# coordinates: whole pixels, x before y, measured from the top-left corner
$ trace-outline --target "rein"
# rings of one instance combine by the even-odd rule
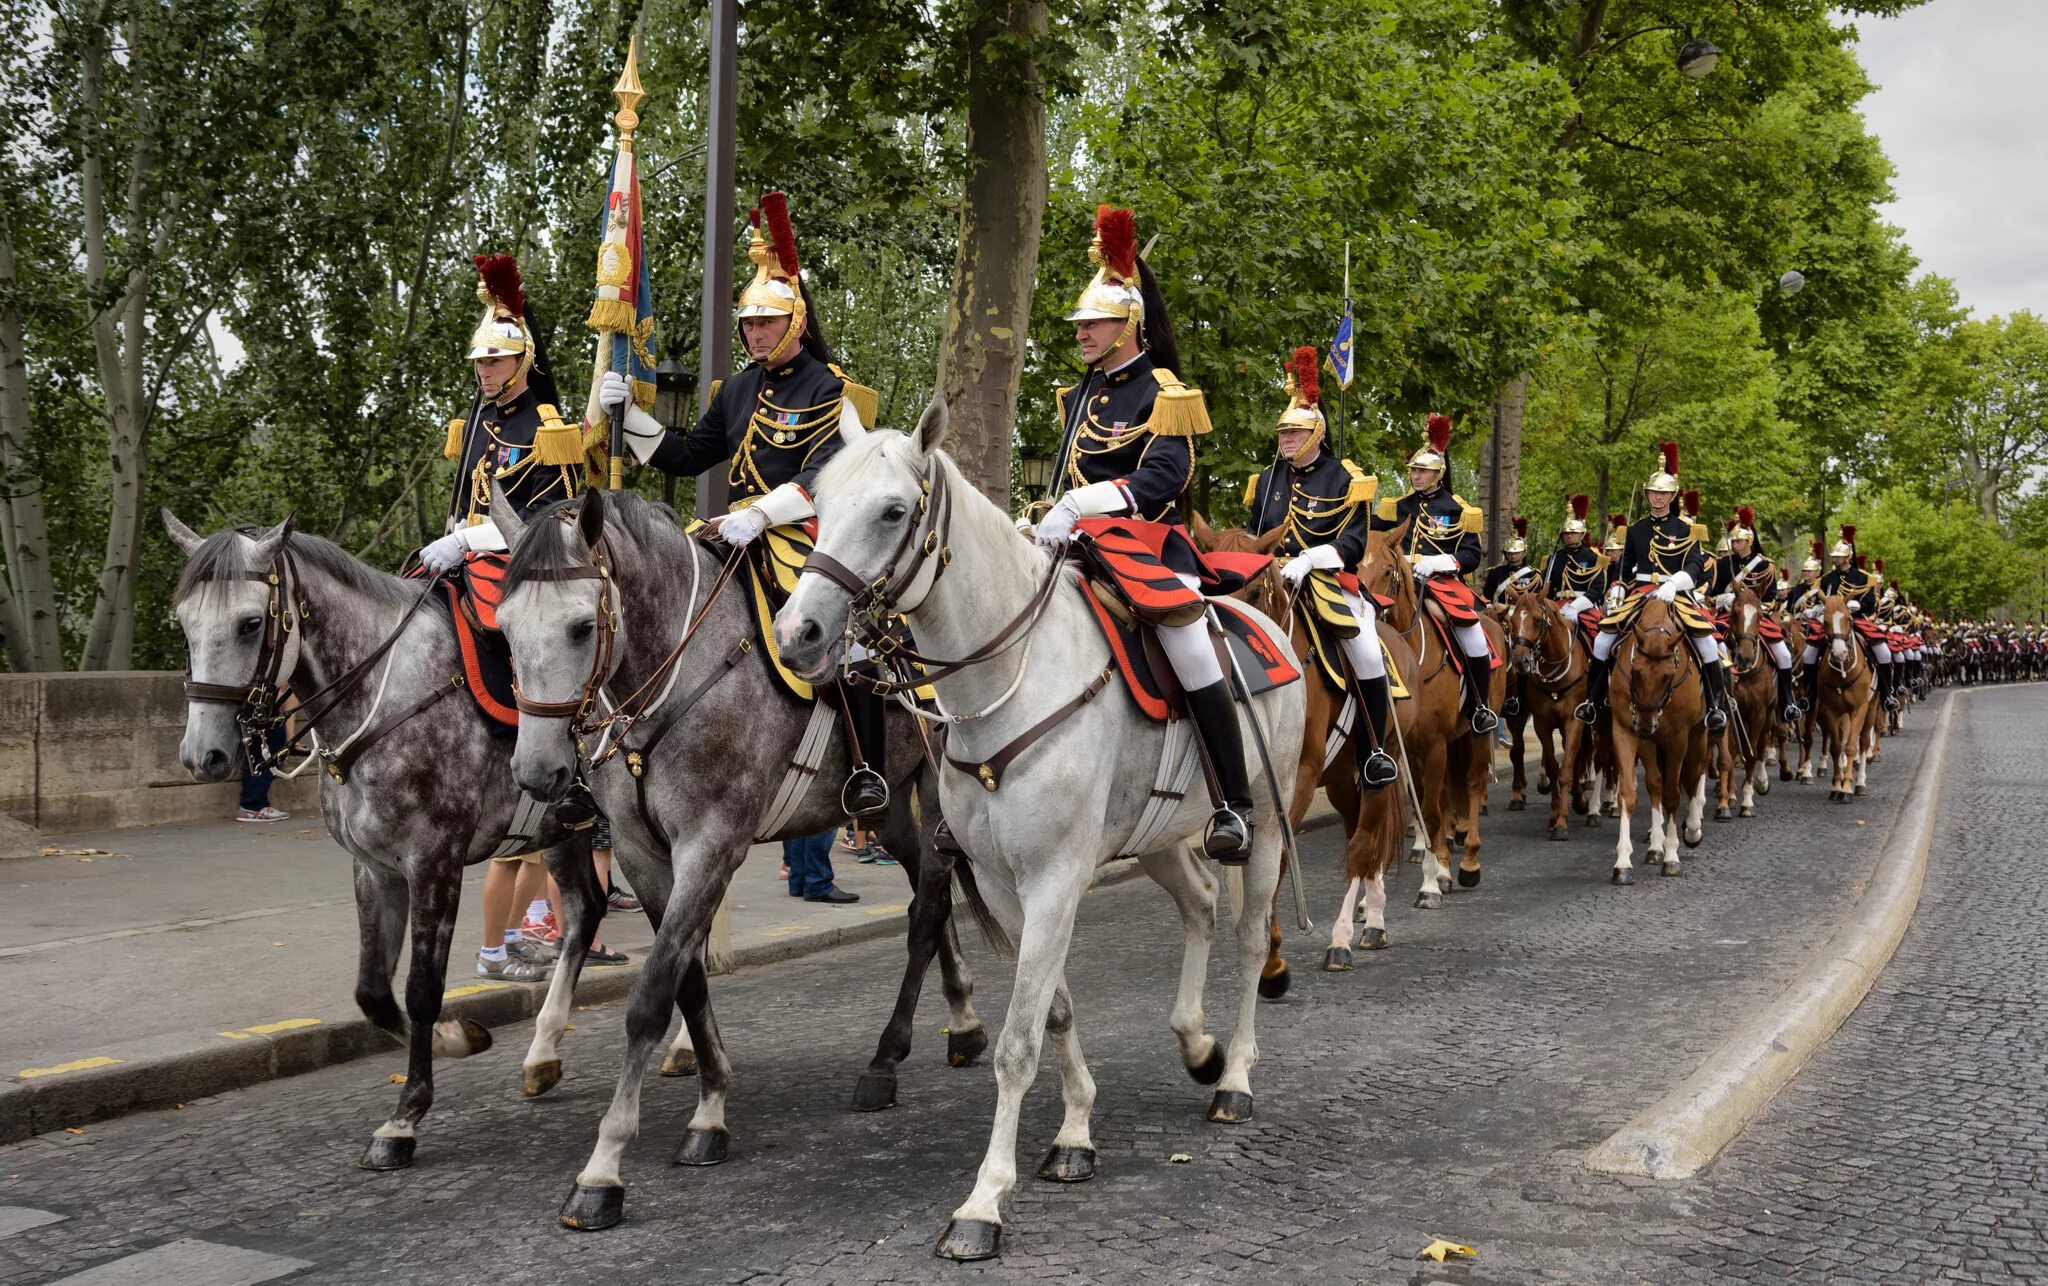
[[[1517,632],[1512,639],[1512,649],[1525,649],[1533,653],[1530,676],[1537,686],[1554,697],[1565,689],[1572,667],[1576,645],[1571,632],[1575,627],[1554,611],[1545,599],[1540,606],[1529,609],[1542,625],[1542,634],[1538,636],[1525,636]],[[1542,668],[1544,656],[1543,646],[1562,631],[1564,635],[1563,655],[1553,673]]]
[[[1682,643],[1674,648],[1670,661],[1670,676],[1661,698],[1652,706],[1647,706],[1638,698],[1635,686],[1636,666],[1630,666],[1625,685],[1631,707],[1631,727],[1636,727],[1641,714],[1647,709],[1650,716],[1649,732],[1654,735],[1663,712],[1674,698],[1679,685],[1685,676],[1685,655],[1689,655],[1689,651]],[[1638,624],[1632,632],[1631,642],[1635,644],[1633,659],[1642,659],[1641,634],[1653,632],[1679,634],[1678,630],[1668,623],[1646,630]]]

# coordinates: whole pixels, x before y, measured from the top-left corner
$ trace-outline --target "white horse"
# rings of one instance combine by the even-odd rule
[[[1089,1121],[1095,1090],[1076,1035],[1065,970],[1077,908],[1097,868],[1126,852],[1138,834],[1167,742],[1167,726],[1149,722],[1110,674],[1115,662],[1069,570],[1056,571],[1003,511],[974,489],[940,448],[947,427],[944,406],[935,400],[912,436],[886,430],[856,437],[819,477],[819,534],[813,559],[776,621],[782,656],[800,670],[822,676],[843,659],[846,640],[874,617],[899,612],[907,622],[916,652],[926,658],[977,658],[967,665],[932,669],[939,706],[950,715],[940,793],[945,817],[969,855],[991,907],[1019,943],[1015,987],[995,1053],[999,1103],[977,1183],[935,1249],[958,1261],[991,1258],[1000,1252],[1002,1198],[1015,1186],[1018,1109],[1037,1069],[1042,1031],[1051,1035],[1059,1061],[1066,1119],[1037,1175],[1052,1182],[1082,1182],[1095,1172]],[[1200,784],[1185,793],[1137,860],[1176,903],[1184,931],[1184,961],[1170,1022],[1185,1066],[1200,1084],[1219,1083],[1207,1116],[1218,1123],[1249,1120],[1257,983],[1267,951],[1267,916],[1279,875],[1282,813],[1269,779],[1260,796],[1252,855],[1232,889],[1241,988],[1236,1026],[1225,1055],[1204,1028],[1203,996],[1218,888],[1205,862],[1189,848],[1212,811]],[[1302,686],[1294,682],[1253,700],[1279,781],[1293,781],[1304,718]],[[1063,709],[1064,716],[1010,757],[1001,753]]]

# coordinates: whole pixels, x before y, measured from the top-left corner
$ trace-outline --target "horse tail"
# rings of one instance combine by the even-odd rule
[[[990,908],[978,886],[971,861],[957,859],[953,862],[952,873],[965,905],[988,947],[999,956],[1012,957],[1016,952],[1016,945],[1011,936]]]

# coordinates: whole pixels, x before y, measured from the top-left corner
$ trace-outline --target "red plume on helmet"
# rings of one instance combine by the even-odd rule
[[[1293,355],[1293,371],[1298,395],[1305,405],[1317,405],[1319,401],[1319,377],[1317,349],[1313,346],[1302,346],[1295,349]]]
[[[1858,553],[1855,557],[1854,564],[1857,570],[1865,570],[1867,566],[1867,559],[1865,555]]]
[[[1856,526],[1846,524],[1841,527],[1841,537],[1843,542],[1854,545],[1856,537]]]
[[[1590,496],[1582,493],[1569,496],[1569,504],[1574,517],[1582,523],[1586,518],[1590,509]]]
[[[1739,525],[1754,531],[1756,519],[1755,510],[1750,506],[1744,505],[1738,507],[1736,512]]]
[[[799,261],[793,227],[791,223],[785,194],[779,190],[766,193],[762,196],[760,209],[767,223],[768,237],[784,272],[793,280],[799,275]]]
[[[1881,557],[1874,561],[1874,569],[1881,575],[1884,571],[1884,562]]]
[[[1448,454],[1452,430],[1452,423],[1448,416],[1438,413],[1432,413],[1428,416],[1426,431],[1430,449],[1441,455]]]
[[[526,309],[521,274],[515,257],[511,255],[484,256],[480,255],[474,258],[475,267],[485,288],[501,307],[512,314],[523,318]]]
[[[1697,518],[1700,510],[1701,502],[1701,493],[1696,490],[1688,490],[1682,493],[1682,501],[1684,512],[1688,518]]]
[[[1627,523],[1626,515],[1621,513],[1613,513],[1608,516],[1608,524],[1610,527],[1625,526]]]
[[[1137,249],[1134,212],[1128,208],[1105,205],[1098,206],[1095,228],[1101,250],[1102,261],[1110,272],[1126,283],[1138,282]]]
[[[1512,520],[1512,525],[1517,538],[1526,538],[1528,526],[1528,519],[1524,516],[1517,515]]]
[[[1825,542],[1820,539],[1814,539],[1811,543],[1811,555],[1814,559],[1819,560],[1825,556]]]
[[[1673,440],[1658,444],[1663,464],[1663,472],[1676,476],[1679,468],[1679,444]]]

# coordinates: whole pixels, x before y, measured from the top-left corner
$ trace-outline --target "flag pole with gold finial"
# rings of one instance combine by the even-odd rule
[[[593,394],[605,371],[615,372],[629,379],[634,403],[651,412],[655,391],[654,359],[650,354],[654,328],[649,275],[642,238],[641,205],[633,143],[639,119],[635,108],[644,96],[637,67],[638,32],[630,40],[625,66],[613,91],[619,107],[613,117],[617,138],[616,151],[601,221],[601,244],[597,262],[595,298],[586,324],[598,332],[592,379]],[[608,428],[609,486],[614,490],[623,487],[624,405],[611,409]]]

